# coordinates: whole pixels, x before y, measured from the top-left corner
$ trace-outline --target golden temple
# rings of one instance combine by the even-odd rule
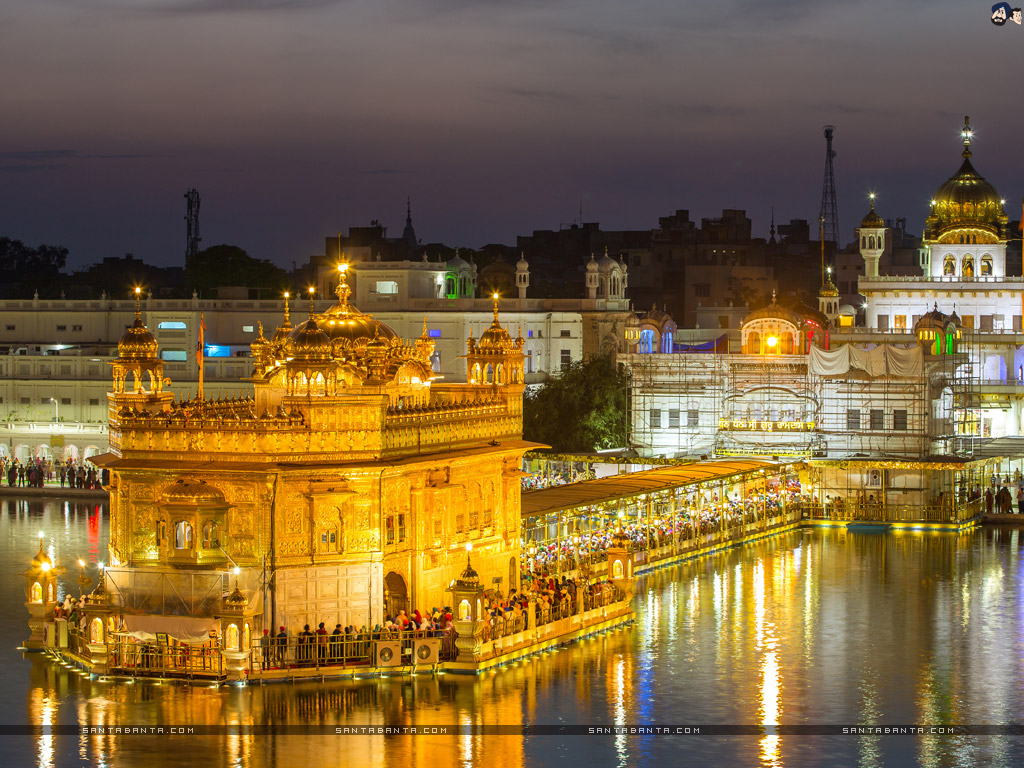
[[[468,547],[485,586],[506,591],[520,585],[520,460],[533,444],[522,441],[523,338],[514,339],[499,322],[496,300],[492,326],[466,344],[467,385],[440,382],[430,367],[434,344],[427,333],[406,344],[390,327],[353,307],[342,264],[337,304],[292,326],[288,312],[270,340],[260,330],[252,345],[253,369],[245,395],[228,399],[177,399],[169,392],[156,342],[139,317],[120,342],[109,400],[111,452],[94,462],[110,470],[110,595],[130,613],[159,616],[216,617],[228,569],[235,569],[236,601],[246,641],[267,629],[339,624],[371,627],[402,609],[428,609],[450,602],[445,591],[465,566]],[[206,583],[214,599],[202,599]]]

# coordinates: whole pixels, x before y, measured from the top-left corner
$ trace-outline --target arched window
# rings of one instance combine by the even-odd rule
[[[968,255],[964,257],[962,269],[962,276],[969,278],[974,276],[974,261],[973,256]]]
[[[747,354],[759,354],[761,341],[759,333],[755,331],[750,334],[748,338],[748,345]]]
[[[103,643],[103,637],[104,627],[102,618],[96,617],[90,622],[90,643],[95,644],[99,644]]]
[[[993,263],[991,255],[985,254],[981,260],[981,270],[980,274],[983,276],[991,276],[993,273]]]
[[[31,591],[31,602],[40,603],[42,602],[43,594],[42,586],[39,582],[35,582],[32,586]]]
[[[54,585],[52,582],[47,585],[47,602],[52,602],[55,600]]]
[[[793,339],[791,334],[787,333],[782,335],[781,350],[781,354],[788,355],[793,353]]]
[[[654,352],[654,331],[649,328],[645,328],[640,331],[638,350],[640,353],[649,354]]]
[[[180,521],[175,524],[175,549],[179,549],[183,550],[192,548],[193,544],[193,529],[191,524],[185,521]]]
[[[464,599],[460,602],[458,612],[459,620],[464,621],[470,618],[471,611],[472,609],[469,600]]]
[[[947,254],[944,259],[943,270],[943,275],[955,275],[956,267],[955,259],[952,254]]]
[[[874,249],[875,247],[875,236],[873,235],[869,237],[869,248]]]
[[[231,623],[227,628],[225,635],[225,648],[228,650],[239,650],[239,633],[237,625]]]
[[[249,623],[245,623],[243,628],[242,643],[240,650],[245,651],[249,649],[251,644],[251,629]]]
[[[203,525],[202,534],[203,548],[217,548],[219,545],[219,538],[216,523],[212,521],[208,521]]]
[[[862,249],[867,247],[866,242],[866,238],[863,234],[861,237],[861,245]]]

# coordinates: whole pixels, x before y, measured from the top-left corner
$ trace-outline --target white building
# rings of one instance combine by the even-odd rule
[[[979,460],[1024,453],[1024,449],[986,439],[1024,436],[1024,333],[1021,322],[1024,278],[1006,274],[1007,218],[1000,195],[970,165],[972,132],[965,123],[961,168],[935,192],[925,227],[919,275],[880,276],[879,261],[890,233],[873,205],[856,232],[865,269],[857,287],[866,300],[864,327],[840,322],[839,292],[828,277],[821,289],[818,309],[772,305],[750,313],[742,321],[739,350],[681,354],[640,354],[636,349],[624,357],[632,372],[631,422],[634,447],[645,456],[692,457],[719,455],[805,455],[823,467],[819,489],[862,499],[874,488],[885,489],[886,503],[941,507],[954,493],[961,499],[980,481]]]
[[[0,454],[25,460],[31,457],[84,458],[107,450],[106,432],[110,363],[116,354],[117,341],[135,318],[136,301],[105,298],[94,300],[0,300],[0,378]],[[156,336],[167,375],[175,381],[177,393],[187,394],[198,389],[197,345],[201,317],[204,323],[204,389],[208,396],[229,398],[237,394],[238,380],[251,374],[250,345],[262,329],[269,338],[289,315],[300,323],[312,308],[321,312],[332,303],[338,272],[318,274],[319,289],[311,295],[273,301],[236,299],[141,300],[142,319]],[[425,328],[435,346],[431,362],[437,375],[448,382],[465,382],[465,338],[482,332],[492,321],[493,298],[475,298],[477,268],[457,256],[446,263],[422,261],[361,261],[352,265],[355,305],[394,328],[403,339],[417,339]],[[517,266],[518,296],[498,300],[504,324],[524,337],[526,383],[538,383],[588,354],[624,349],[627,323],[632,316],[625,294],[626,283],[622,266],[612,260],[599,275],[611,295],[585,299],[528,299],[529,266],[523,258]]]

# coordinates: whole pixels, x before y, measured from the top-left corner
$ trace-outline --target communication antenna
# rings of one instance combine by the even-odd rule
[[[820,217],[824,222],[824,238],[839,245],[839,226],[837,209],[833,161],[836,155],[832,147],[832,143],[835,127],[827,124],[824,128],[824,136],[826,140],[826,153]]]
[[[199,193],[195,188],[191,188],[185,193],[186,202],[186,264],[198,254],[201,240],[199,232],[199,220],[200,198]]]

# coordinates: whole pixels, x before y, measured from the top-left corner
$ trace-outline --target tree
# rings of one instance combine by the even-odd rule
[[[9,294],[14,286],[21,286],[23,290],[40,289],[48,293],[64,279],[61,271],[65,265],[68,253],[67,249],[61,246],[41,245],[35,249],[19,241],[5,237],[0,239],[0,280]]]
[[[595,356],[586,362],[573,362],[563,369],[562,374],[524,396],[524,439],[550,445],[557,452],[589,453],[595,450],[627,446],[628,436],[627,419],[628,376],[615,362],[613,355]]]
[[[185,265],[186,290],[211,291],[223,286],[241,286],[278,291],[286,288],[288,284],[288,277],[286,272],[269,261],[256,259],[250,256],[240,247],[223,244],[202,250]]]

